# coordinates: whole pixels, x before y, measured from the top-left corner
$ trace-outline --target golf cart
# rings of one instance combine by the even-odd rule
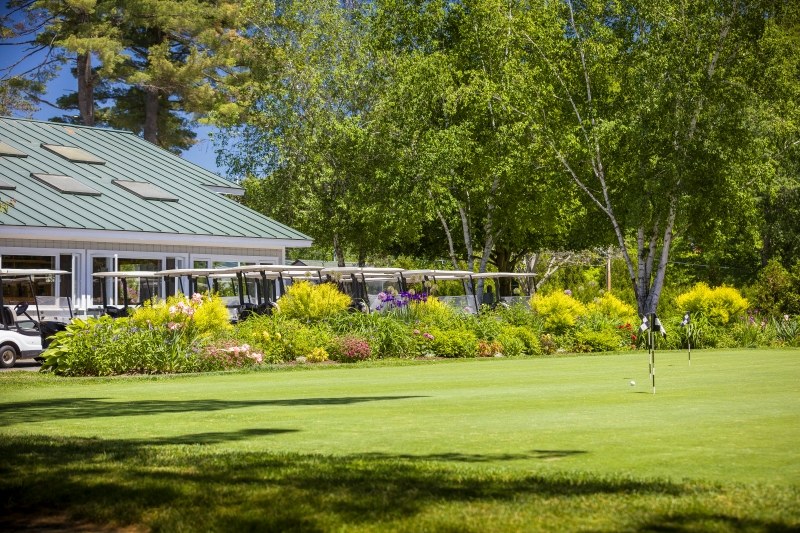
[[[159,297],[162,276],[155,272],[149,271],[114,271],[93,273],[93,276],[101,281],[101,290],[103,305],[103,313],[114,318],[128,316],[133,308],[155,297]],[[118,280],[121,285],[121,290],[116,292],[118,298],[121,292],[123,307],[119,307],[112,305],[109,283],[116,289]]]
[[[398,282],[402,269],[398,268],[382,267],[334,267],[321,270],[320,274],[327,277],[328,281],[336,283],[339,290],[352,298],[351,311],[369,312],[378,305],[378,293],[382,291],[387,282]],[[370,297],[370,288],[376,288],[374,297]]]
[[[476,312],[471,308],[475,300],[469,293],[470,286],[469,279],[473,272],[468,271],[445,270],[405,270],[400,273],[402,291],[407,291],[415,285],[420,285],[422,291],[436,297],[441,301],[451,306],[472,313]],[[436,293],[441,290],[438,283],[456,280],[463,288],[463,295],[441,295]]]
[[[175,279],[178,291],[183,294],[189,296],[195,293],[204,293],[209,291],[211,286],[209,275],[221,272],[224,269],[217,269],[203,268],[199,269],[193,268],[180,268],[176,269],[163,270],[155,273],[169,281]],[[175,291],[168,290],[169,295]],[[184,287],[184,279],[187,283]]]
[[[537,274],[531,273],[503,272],[486,272],[471,274],[470,277],[472,284],[476,309],[480,310],[481,304],[486,305],[493,309],[499,306],[507,306],[517,303],[526,303],[529,299],[531,295],[522,295],[516,296],[512,294],[505,294],[502,288],[501,279],[510,279],[512,288],[514,280],[520,280],[526,278],[535,278]],[[482,294],[482,301],[478,302],[478,292],[476,289],[476,283],[480,280],[491,280],[495,280],[495,291],[490,291],[485,285]],[[520,283],[520,290],[524,286]]]
[[[72,317],[71,301],[69,297],[40,296],[37,283],[43,280],[53,280],[55,276],[70,273],[62,270],[32,269],[0,269],[0,368],[12,368],[18,359],[38,357],[49,344],[51,335],[64,329]],[[35,318],[29,314],[35,310]]]
[[[212,275],[212,278],[236,277],[236,292],[238,299],[237,320],[243,320],[253,314],[263,315],[270,314],[277,306],[276,301],[280,295],[285,294],[287,285],[291,284],[295,279],[303,279],[318,283],[321,279],[319,273],[320,267],[294,266],[267,264],[260,265],[244,265],[222,269],[219,274]]]

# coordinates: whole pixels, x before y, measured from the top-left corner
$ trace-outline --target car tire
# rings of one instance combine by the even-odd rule
[[[17,352],[13,346],[7,345],[0,347],[0,368],[10,368],[14,367],[17,357]]]

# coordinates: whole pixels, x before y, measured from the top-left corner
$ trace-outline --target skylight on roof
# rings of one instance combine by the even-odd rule
[[[216,193],[237,196],[244,196],[245,191],[242,187],[234,186],[228,186],[212,185],[208,184],[204,186],[211,191]]]
[[[72,162],[80,163],[97,164],[101,165],[105,164],[105,160],[95,156],[82,148],[41,143],[41,147]]]
[[[16,185],[7,182],[1,179],[0,180],[0,190],[14,190],[16,187]]]
[[[124,180],[113,180],[113,183],[146,200],[173,201],[178,201],[179,198],[150,183]]]
[[[41,182],[57,190],[62,193],[69,194],[95,196],[100,196],[101,193],[77,180],[69,176],[47,174],[31,173],[31,176]]]
[[[9,145],[4,142],[0,141],[0,156],[17,157],[27,157],[27,154]]]

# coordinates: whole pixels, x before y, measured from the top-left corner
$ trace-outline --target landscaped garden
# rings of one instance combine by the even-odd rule
[[[657,352],[659,388],[654,396],[648,384],[647,356],[643,351],[598,355],[411,361],[398,359],[342,365],[257,366],[242,371],[203,374],[64,379],[50,374],[15,372],[0,374],[0,445],[4,459],[0,471],[1,523],[4,529],[37,527],[42,530],[267,531],[788,531],[800,528],[800,464],[797,459],[800,366],[796,349],[744,350],[694,350],[690,364],[685,350]]]
[[[370,313],[350,312],[351,297],[338,291],[335,284],[298,282],[277,302],[277,310],[267,315],[254,315],[231,325],[223,301],[215,295],[172,296],[165,301],[154,300],[134,310],[130,317],[78,319],[57,335],[44,355],[43,370],[66,376],[198,372],[274,364],[350,363],[364,360],[437,358],[528,357],[568,353],[614,352],[645,349],[647,333],[635,309],[609,292],[598,291],[596,296],[582,300],[563,290],[536,294],[526,302],[481,309],[479,314],[452,307],[422,291],[431,287],[399,293],[390,286],[379,295],[380,311]],[[676,296],[668,313],[659,320],[668,335],[656,335],[655,346],[660,349],[798,346],[800,342],[800,322],[790,315],[756,315],[737,289],[724,286],[713,288],[701,283]]]

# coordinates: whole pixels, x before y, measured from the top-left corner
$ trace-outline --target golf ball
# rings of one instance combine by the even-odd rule
[[[633,380],[630,381],[630,386],[635,386],[636,384],[637,383]]]

